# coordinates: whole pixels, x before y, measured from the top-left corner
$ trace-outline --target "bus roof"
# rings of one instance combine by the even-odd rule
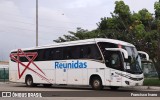
[[[72,41],[59,43],[55,43],[47,45],[40,46],[36,47],[28,48],[24,48],[21,50],[29,50],[40,49],[47,48],[56,47],[71,46],[75,45],[90,44],[100,42],[107,42],[116,44],[120,44],[125,46],[129,46],[136,47],[134,45],[127,42],[122,41],[113,39],[101,38],[95,38],[93,39],[88,39],[82,40]],[[18,49],[15,49],[11,51],[15,51]]]

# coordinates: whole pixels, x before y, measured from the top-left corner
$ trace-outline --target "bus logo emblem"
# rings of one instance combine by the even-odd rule
[[[20,49],[18,49],[17,53],[14,53],[10,54],[10,58],[16,62],[17,62],[18,66],[18,70],[19,80],[23,75],[24,73],[27,69],[30,70],[35,73],[40,77],[45,80],[47,81],[49,80],[45,77],[45,73],[33,62],[34,60],[37,56],[38,55],[37,52],[28,52],[26,53],[24,52]],[[28,60],[28,64],[26,65],[19,60],[20,57],[24,57]],[[43,74],[41,74],[29,67],[31,63],[32,64]],[[24,68],[22,72],[20,72],[20,66],[21,64]]]

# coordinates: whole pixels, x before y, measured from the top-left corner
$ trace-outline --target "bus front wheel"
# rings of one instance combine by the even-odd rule
[[[103,89],[102,81],[101,81],[100,77],[93,77],[91,83],[92,88],[95,90],[99,90]]]

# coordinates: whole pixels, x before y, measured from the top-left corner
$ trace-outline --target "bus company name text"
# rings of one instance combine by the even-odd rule
[[[78,60],[77,61],[65,62],[55,62],[55,69],[72,69],[83,68],[87,68],[87,62],[82,62]]]

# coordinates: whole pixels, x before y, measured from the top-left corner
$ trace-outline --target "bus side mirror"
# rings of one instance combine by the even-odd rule
[[[146,52],[140,51],[138,51],[138,55],[140,56],[141,60],[144,60],[149,61],[149,56]]]
[[[121,48],[105,48],[105,50],[115,51],[119,51],[123,53],[124,54],[124,58],[127,59],[128,59],[128,52],[125,50]]]

